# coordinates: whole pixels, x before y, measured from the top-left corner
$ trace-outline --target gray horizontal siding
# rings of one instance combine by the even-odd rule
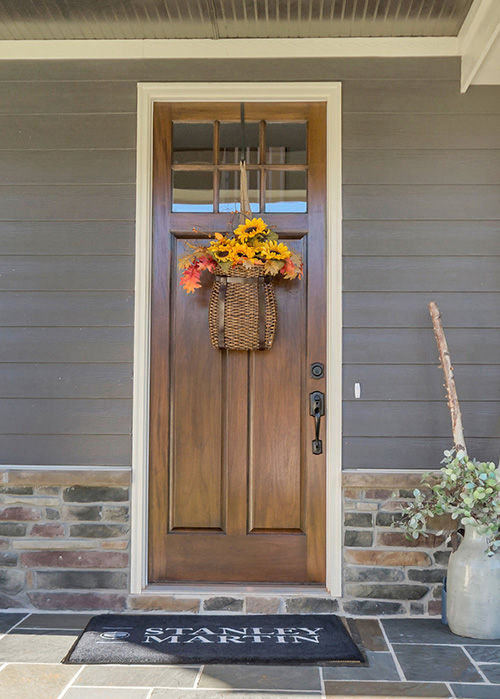
[[[250,81],[275,80],[279,81],[300,80],[382,80],[403,79],[430,82],[435,80],[458,81],[460,77],[460,62],[458,58],[450,57],[438,59],[426,57],[422,58],[399,59],[375,58],[321,59],[307,58],[298,60],[282,59],[240,59],[232,56],[230,61],[222,59],[162,60],[158,59],[138,60],[98,60],[76,61],[46,60],[2,61],[1,80],[8,81],[28,80],[59,81],[108,81],[112,80],[139,81],[235,81],[235,75]]]
[[[388,365],[372,364],[346,364],[343,369],[343,398],[347,401],[354,401],[354,383],[360,383],[361,399],[355,399],[356,404],[365,401],[438,401],[443,402],[445,395],[442,378],[442,369],[436,364],[413,365],[409,364]],[[484,366],[460,364],[457,369],[456,383],[460,401],[493,401],[498,414],[498,398],[500,394],[500,371],[498,366],[482,365]],[[372,405],[374,411],[378,408]]]
[[[130,466],[131,365],[133,349],[133,272],[135,197],[136,81],[188,81],[277,80],[343,80],[344,284],[344,468],[433,468],[450,442],[450,427],[427,305],[433,297],[441,307],[454,362],[470,452],[482,458],[495,458],[500,451],[499,398],[500,372],[500,88],[478,86],[459,93],[459,59],[351,59],[171,61],[5,61],[0,66],[0,236],[0,447],[5,464]],[[353,399],[353,382],[361,382],[361,399]]]
[[[453,150],[437,149],[388,149],[367,148],[350,150],[345,149],[343,155],[343,180],[345,184],[368,185],[374,183],[389,185],[476,185],[500,184],[500,150],[478,149],[457,149]]]
[[[425,220],[483,220],[500,219],[500,185],[384,185],[374,184],[372,185],[344,185],[343,212],[346,219]],[[451,252],[443,250],[444,254]]]
[[[136,119],[135,114],[69,114],[45,115],[0,115],[0,149],[41,149],[122,148],[129,149],[135,147]]]
[[[455,114],[500,114],[500,95],[488,86],[471,86],[465,94],[460,93],[460,86],[458,80],[395,80],[387,79],[382,82],[371,79],[369,80],[344,81],[342,98],[344,112],[387,113],[394,112],[406,114],[438,113]]]
[[[134,251],[134,239],[135,221],[129,221],[28,221],[0,221],[1,254],[6,255],[106,255],[132,255]],[[130,279],[131,286],[134,280]],[[2,192],[0,187],[0,197]]]
[[[500,116],[495,114],[404,114],[351,113],[344,122],[343,135],[343,144],[345,148],[372,148],[457,149],[500,148]]]
[[[130,434],[131,428],[131,417],[130,404],[129,400],[109,399],[0,399],[0,422],[4,434]]]
[[[93,150],[5,150],[1,153],[0,164],[0,185],[7,185],[90,184],[90,185],[116,183],[132,185],[135,181],[135,150]]]
[[[89,363],[73,364],[69,363],[49,364],[3,363],[0,367],[0,398],[34,398],[38,399],[51,398],[79,399],[84,398],[130,398],[132,383],[132,369],[130,364],[113,364],[107,363],[95,364]]]
[[[404,328],[400,329],[382,328],[346,328],[344,332],[344,363],[351,364],[434,364],[438,361],[437,350],[432,329]],[[472,364],[477,365],[488,364],[497,365],[500,372],[500,329],[470,328],[468,329],[447,329],[446,333],[455,368],[460,364]]]
[[[381,435],[388,437],[436,437],[449,438],[450,430],[450,416],[446,403],[442,401],[432,402],[416,401],[373,402],[366,400],[360,401],[344,401],[343,418],[343,433],[345,437],[377,437]],[[497,402],[462,402],[463,421],[466,426],[466,438],[487,438],[491,435],[497,434],[500,429],[500,415]]]
[[[451,437],[435,438],[426,437],[412,438],[376,437],[352,437],[343,439],[343,463],[354,469],[360,468],[387,469],[401,467],[402,463],[406,469],[418,469],[429,470],[438,468],[444,450],[451,448]],[[467,439],[468,451],[480,460],[498,462],[500,455],[499,442],[498,438],[490,439]]]
[[[500,291],[500,258],[479,256],[457,257],[444,255],[431,257],[424,256],[404,257],[346,257],[344,261],[344,287],[346,291],[421,291],[422,289],[430,291]]]
[[[98,81],[91,80],[87,82],[63,81],[39,81],[30,79],[16,82],[0,82],[0,114],[49,114],[94,113],[136,113],[136,81]]]
[[[129,292],[100,292],[96,291],[86,292],[72,292],[64,291],[36,292],[23,291],[19,292],[5,292],[1,294],[0,317],[0,326],[109,326],[111,322],[115,326],[128,326],[133,324],[133,295]]]
[[[2,455],[2,465],[33,465],[96,466],[125,467],[130,466],[131,437],[126,435],[0,435],[0,451]]]
[[[447,328],[495,328],[500,327],[500,306],[498,293],[478,293],[408,292],[379,292],[375,294],[371,292],[345,292],[343,296],[344,320],[344,327],[354,328],[358,327],[389,328],[400,327],[405,328],[417,327],[428,328],[430,320],[427,305],[432,300],[437,301]]]
[[[96,255],[80,256],[59,255],[47,256],[29,256],[7,255],[0,258],[0,290],[122,290],[129,290],[133,288],[133,258],[127,255],[115,256],[111,255],[101,256]]]
[[[500,255],[500,220],[484,221],[427,220],[417,221],[400,220],[396,221],[389,221],[383,220],[343,220],[343,250],[345,255],[383,256],[398,255],[408,256],[423,255],[455,256],[460,255],[468,256],[481,255]]]
[[[56,363],[73,362],[102,362],[106,363],[123,362],[133,362],[133,329],[121,327],[50,327],[28,327],[22,328],[8,327],[1,329],[2,340],[0,344],[0,362]]]
[[[41,185],[12,186],[6,185],[1,187],[2,205],[1,216],[3,220],[36,220],[104,220],[108,219],[133,220],[135,216],[135,187],[131,185],[115,185],[111,184],[91,185],[72,185],[45,186]]]

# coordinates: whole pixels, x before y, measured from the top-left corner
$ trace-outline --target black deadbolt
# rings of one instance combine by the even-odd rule
[[[320,379],[323,378],[324,374],[324,366],[321,362],[316,362],[311,365],[311,377],[316,379]]]

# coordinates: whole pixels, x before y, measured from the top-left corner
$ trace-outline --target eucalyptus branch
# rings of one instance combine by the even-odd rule
[[[422,489],[415,489],[413,493],[414,499],[402,508],[402,516],[396,525],[404,530],[408,539],[416,539],[420,536],[427,536],[429,520],[436,516],[449,514],[453,520],[457,520],[457,528],[449,530],[449,534],[461,526],[472,525],[477,529],[478,533],[486,536],[488,540],[488,553],[493,554],[500,546],[500,473],[493,462],[480,462],[467,456],[464,450],[454,450],[444,452],[443,466],[440,470],[440,476],[432,478],[426,473],[422,479]]]

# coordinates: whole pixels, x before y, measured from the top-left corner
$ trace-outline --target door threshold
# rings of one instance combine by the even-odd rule
[[[191,583],[177,583],[167,584],[156,583],[148,585],[140,594],[169,595],[181,596],[185,595],[208,596],[225,594],[261,596],[293,596],[302,595],[322,597],[331,596],[324,585],[296,584],[271,584],[267,583],[259,584],[244,584],[222,583],[217,584]]]

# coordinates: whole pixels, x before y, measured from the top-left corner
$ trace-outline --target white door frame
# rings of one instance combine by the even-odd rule
[[[327,105],[327,201],[326,205],[327,221],[326,251],[327,273],[327,308],[326,427],[326,588],[333,597],[342,595],[342,490],[341,473],[342,423],[341,419],[342,397],[342,331],[341,226],[342,222],[341,121],[341,82],[231,83],[194,83],[138,83],[136,234],[133,422],[132,467],[131,594],[141,594],[148,586],[147,568],[148,558],[148,481],[151,282],[152,216],[153,105],[155,101],[189,102],[303,102],[322,101]]]

